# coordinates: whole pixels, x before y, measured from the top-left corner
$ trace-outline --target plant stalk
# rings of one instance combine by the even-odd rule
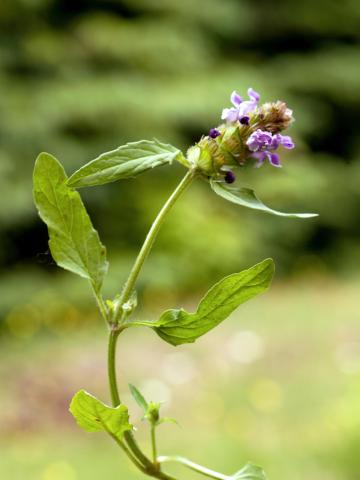
[[[109,334],[108,351],[108,377],[111,396],[112,403],[114,407],[118,406],[121,402],[117,385],[116,366],[115,360],[116,356],[116,347],[117,341],[120,331],[118,330],[111,329]]]
[[[132,268],[122,291],[118,309],[121,309],[124,304],[129,300],[142,267],[153,245],[157,235],[167,215],[180,196],[191,183],[196,173],[189,170],[180,183],[159,212],[148,233]],[[119,314],[117,310],[115,317],[121,316],[119,322],[110,326],[110,330],[108,348],[108,376],[112,402],[114,407],[118,406],[121,402],[117,383],[116,368],[116,347],[118,336],[123,329],[121,325],[124,319],[124,310]],[[136,441],[132,432],[128,431],[124,436],[127,444],[129,448],[141,465],[140,470],[155,478],[162,480],[175,480],[174,478],[160,471],[156,458],[156,445],[153,439],[153,450],[154,462],[152,462],[141,450]]]
[[[156,426],[153,424],[151,424],[151,438],[152,452],[152,456],[154,465],[157,465],[157,454],[156,435]]]

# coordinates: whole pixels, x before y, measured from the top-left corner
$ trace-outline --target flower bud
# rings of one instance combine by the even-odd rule
[[[152,424],[155,425],[157,424],[160,418],[160,414],[159,412],[161,404],[159,403],[154,402],[150,402],[148,406],[148,409],[144,417],[145,418]]]
[[[224,179],[226,183],[231,184],[235,182],[236,178],[235,174],[230,170],[225,173]]]
[[[209,137],[214,139],[221,135],[221,133],[218,129],[214,128],[211,128],[208,135]]]

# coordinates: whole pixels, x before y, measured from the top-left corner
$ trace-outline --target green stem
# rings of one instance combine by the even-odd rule
[[[151,426],[151,436],[152,452],[152,456],[154,465],[158,464],[157,463],[157,454],[156,435],[156,427],[153,423]]]
[[[129,300],[142,267],[152,247],[158,233],[163,223],[166,216],[183,192],[191,183],[194,177],[194,172],[188,171],[187,173],[180,183],[169,198],[160,211],[152,225],[147,235],[127,280],[124,286],[119,304],[120,307]]]
[[[108,374],[111,397],[112,403],[114,407],[118,406],[121,402],[118,388],[117,384],[116,367],[116,348],[117,340],[121,330],[117,330],[111,329],[109,334],[108,355]],[[127,431],[124,436],[127,443],[131,451],[139,462],[143,470],[152,466],[151,462],[143,453],[139,447],[132,433],[132,432]]]
[[[121,330],[117,330],[111,329],[109,334],[108,351],[108,377],[111,396],[112,403],[114,407],[118,406],[121,402],[118,388],[117,384],[116,367],[115,358],[116,360],[116,347],[117,341],[120,331]]]
[[[127,431],[124,435],[126,441],[129,447],[129,450],[124,443],[118,441],[116,437],[110,434],[119,445],[125,452],[133,462],[142,472],[161,480],[175,480],[175,479],[160,471],[158,465],[154,464],[143,454],[134,437],[132,432]],[[121,330],[110,330],[108,349],[108,373],[112,404],[115,407],[121,403],[117,385],[115,362],[117,340]]]
[[[108,376],[111,396],[112,404],[114,407],[118,406],[121,402],[118,388],[117,384],[116,369],[116,365],[115,361],[116,357],[116,348],[117,340],[121,330],[117,330],[111,329],[109,334],[108,353]],[[149,467],[153,466],[152,465],[151,461],[144,455],[139,447],[136,442],[132,432],[126,432],[124,436],[127,443],[131,451],[139,461],[143,468]]]
[[[205,476],[218,480],[228,480],[229,476],[220,473],[207,468],[197,464],[183,457],[179,456],[161,456],[156,459],[160,464],[167,462],[176,462],[181,464],[187,467],[192,470],[197,472]]]
[[[190,184],[195,176],[194,172],[188,171],[187,173],[158,214],[147,235],[123,289],[119,303],[119,309],[129,300],[142,267],[153,245],[157,235],[164,221],[166,216],[183,192]],[[121,402],[116,378],[116,346],[118,335],[122,330],[121,323],[124,319],[123,311],[120,315],[120,322],[116,328],[114,324],[110,331],[108,349],[108,374],[112,403],[114,407],[118,406]],[[176,480],[159,470],[156,460],[156,449],[155,452],[155,461],[153,464],[143,453],[137,443],[132,432],[127,431],[124,436],[129,448],[141,465],[143,471],[145,470],[147,474],[161,480]]]

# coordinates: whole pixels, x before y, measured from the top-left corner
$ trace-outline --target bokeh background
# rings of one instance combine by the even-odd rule
[[[295,112],[296,122],[290,131],[298,148],[282,156],[284,168],[244,169],[242,182],[253,186],[265,202],[284,211],[318,211],[320,218],[304,221],[278,218],[236,207],[214,196],[205,184],[194,185],[172,212],[146,265],[139,287],[143,318],[154,319],[163,309],[182,305],[191,308],[210,285],[223,276],[272,255],[278,268],[272,291],[245,305],[218,329],[192,345],[173,349],[146,330],[127,331],[120,342],[119,375],[124,400],[130,405],[142,442],[148,437],[139,412],[127,392],[127,381],[135,384],[155,400],[163,400],[165,414],[177,418],[181,426],[165,425],[160,430],[161,453],[180,453],[217,470],[233,473],[249,459],[266,467],[270,479],[354,480],[360,476],[360,317],[359,313],[360,147],[358,132],[360,93],[359,5],[357,0],[335,1],[167,0],[2,0],[0,4],[0,392],[0,477],[12,480],[93,480],[106,477],[136,479],[141,477],[104,434],[86,434],[77,429],[66,408],[73,393],[83,387],[106,401],[106,332],[97,315],[86,283],[57,268],[49,255],[46,228],[39,220],[32,202],[32,167],[39,151],[49,151],[61,160],[69,173],[99,154],[128,141],[155,137],[185,149],[216,124],[233,88],[244,93],[250,85],[262,94],[262,100],[284,99]],[[119,288],[155,214],[183,174],[181,165],[157,169],[133,180],[80,191],[107,248],[111,266],[105,293],[111,298]],[[180,478],[194,479],[197,475],[169,467]]]

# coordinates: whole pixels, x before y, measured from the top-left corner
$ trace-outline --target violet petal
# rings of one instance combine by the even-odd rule
[[[238,110],[235,108],[225,108],[223,110],[221,118],[224,120],[226,120],[229,122],[233,122],[237,121],[238,117]]]
[[[280,162],[280,158],[278,154],[276,153],[268,153],[268,157],[270,164],[276,167],[281,168],[282,166]]]
[[[247,92],[250,99],[257,103],[258,102],[260,98],[260,94],[258,93],[250,87]]]
[[[241,104],[243,100],[241,96],[235,91],[233,91],[230,98],[231,98],[231,101],[234,106],[237,107]]]
[[[280,139],[281,145],[282,145],[287,149],[292,149],[296,146],[295,145],[291,137],[289,136],[278,135],[282,138]]]

